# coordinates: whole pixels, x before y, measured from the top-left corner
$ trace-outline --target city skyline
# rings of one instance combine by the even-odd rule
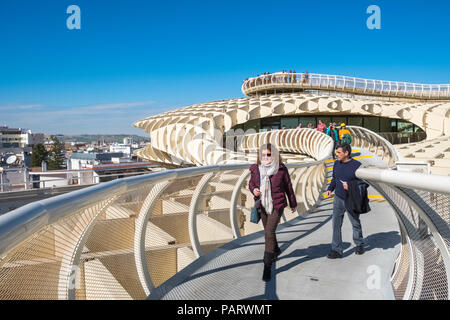
[[[316,3],[293,1],[270,2],[266,1],[226,2],[210,2],[206,1],[161,3],[136,1],[118,1],[106,4],[100,1],[41,1],[34,3],[7,0],[0,3],[0,37],[5,49],[0,52],[0,66],[3,76],[0,80],[0,101],[1,125],[28,128],[35,132],[54,134],[144,134],[132,125],[135,121],[159,113],[202,102],[243,97],[241,86],[243,80],[261,73],[295,69],[300,72],[346,75],[373,79],[425,83],[450,83],[450,72],[448,31],[450,24],[446,18],[450,5],[447,1],[436,1],[431,5],[425,1],[349,1],[344,4],[331,1]],[[77,4],[81,10],[81,30],[70,30],[66,28],[67,6]],[[377,4],[381,10],[381,30],[369,30],[366,25],[368,6]]]

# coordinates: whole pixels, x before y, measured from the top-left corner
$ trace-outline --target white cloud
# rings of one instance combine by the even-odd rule
[[[99,104],[84,106],[60,107],[42,105],[38,104],[20,105],[12,104],[0,105],[0,112],[6,111],[4,112],[20,113],[27,117],[40,116],[50,116],[54,115],[65,116],[83,115],[98,114],[109,112],[115,113],[129,111],[135,108],[148,106],[157,103],[154,101],[141,101],[139,102],[125,102],[115,103]],[[33,112],[38,110],[40,112]]]
[[[139,101],[137,102],[124,102],[86,105],[82,106],[61,107],[38,105],[0,105],[0,117],[2,124],[12,127],[22,127],[31,129],[33,132],[54,133],[114,133],[131,132],[136,133],[140,131],[132,126],[134,122],[147,116],[159,108],[155,106],[148,107],[157,103],[154,101]]]
[[[106,110],[123,109],[127,109],[137,107],[147,106],[155,103],[155,101],[144,101],[140,102],[132,102],[118,103],[100,104],[87,106],[83,107],[79,107],[79,109],[100,110]]]
[[[16,111],[33,110],[45,108],[45,106],[44,105],[36,104],[3,104],[5,105],[0,105],[0,112],[3,111]]]

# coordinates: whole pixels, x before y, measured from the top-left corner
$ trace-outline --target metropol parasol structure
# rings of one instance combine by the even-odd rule
[[[134,125],[149,134],[152,142],[135,153],[141,158],[158,164],[168,170],[103,183],[29,204],[0,216],[0,299],[247,299],[252,298],[309,299],[449,299],[450,276],[450,84],[421,84],[364,79],[344,76],[279,72],[246,79],[242,85],[243,98],[200,103],[138,120]],[[355,174],[370,183],[372,214],[368,215],[365,234],[376,246],[356,261],[354,255],[346,256],[340,270],[334,264],[322,262],[320,254],[310,259],[294,256],[298,253],[314,254],[330,240],[326,231],[331,214],[332,199],[324,197],[324,190],[331,179],[333,142],[330,136],[308,127],[319,123],[345,123],[351,132],[353,155],[364,164]],[[255,161],[259,147],[266,142],[276,143],[289,171],[298,204],[297,213],[285,209],[279,238],[285,245],[278,267],[285,271],[276,274],[276,283],[266,288],[254,268],[262,262],[263,226],[249,221],[254,198],[248,189],[249,165]],[[366,285],[367,270],[364,266],[378,266],[380,279],[379,288],[374,291]],[[311,278],[297,275],[304,267],[322,281],[314,282]],[[289,266],[291,258],[301,259],[299,270]],[[268,288],[276,291],[267,297]],[[336,278],[343,279],[336,287]]]
[[[353,124],[367,128],[380,133],[391,142],[403,136],[403,144],[397,146],[400,157],[405,160],[426,162],[430,164],[432,173],[450,175],[450,85],[429,85],[399,82],[372,80],[341,76],[314,74],[300,74],[276,73],[248,79],[242,84],[242,92],[248,97],[201,103],[152,116],[136,122],[134,126],[144,130],[151,136],[151,144],[138,152],[139,156],[148,160],[170,165],[206,165],[233,161],[237,154],[229,154],[231,147],[221,142],[222,136],[259,132],[282,127],[284,120],[287,128],[296,126],[303,121],[312,122],[315,126],[321,118],[326,125],[330,122]],[[239,146],[244,147],[240,139]],[[228,153],[224,160],[223,153]],[[411,137],[415,138],[412,144]]]

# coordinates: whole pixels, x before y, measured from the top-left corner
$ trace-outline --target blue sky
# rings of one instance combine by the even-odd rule
[[[146,135],[143,131],[132,127],[133,122],[148,116],[199,102],[242,97],[240,89],[243,79],[268,71],[273,72],[292,69],[302,71],[424,83],[450,83],[450,1],[380,0],[265,1],[243,0],[175,1],[113,0],[0,0],[0,124],[31,129],[36,132],[74,134],[121,133]],[[66,26],[67,7],[74,4],[81,8],[81,30],[68,30]],[[366,25],[368,5],[377,4],[381,10],[381,30],[369,30]]]

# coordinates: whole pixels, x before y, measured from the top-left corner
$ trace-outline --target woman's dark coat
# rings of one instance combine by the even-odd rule
[[[286,195],[288,196],[289,202],[290,207],[293,208],[297,207],[296,197],[292,187],[290,176],[288,170],[285,165],[281,163],[276,174],[270,176],[272,198],[273,200],[273,208],[278,211],[279,211],[287,206]],[[249,188],[253,195],[253,190],[256,188],[260,190],[260,175],[259,168],[258,164],[253,164],[250,168],[251,173],[251,177],[249,181]],[[258,198],[254,196],[255,202]]]

